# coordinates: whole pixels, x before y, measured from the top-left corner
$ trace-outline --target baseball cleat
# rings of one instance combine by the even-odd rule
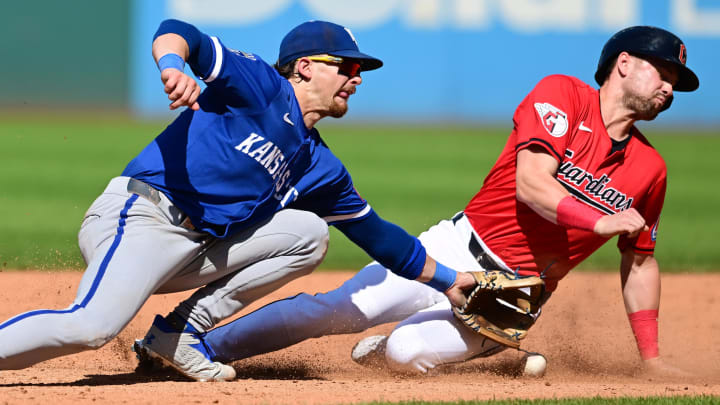
[[[378,367],[386,365],[385,352],[388,336],[376,335],[364,338],[357,343],[353,348],[351,352],[351,357],[354,362],[363,366],[370,367]]]
[[[170,326],[162,316],[157,315],[149,331],[144,339],[135,341],[133,348],[140,362],[139,367],[144,368],[152,367],[152,360],[158,360],[164,364],[173,368],[182,374],[194,380],[203,382],[216,381],[231,381],[237,376],[233,367],[217,362],[213,362],[208,348],[205,344],[200,333],[188,324],[182,332],[178,332]]]
[[[132,346],[132,350],[135,354],[138,361],[138,364],[136,368],[136,372],[145,373],[152,372],[156,368],[156,364],[157,360],[154,359],[149,356],[146,350],[143,349],[142,343],[144,339],[135,339]]]

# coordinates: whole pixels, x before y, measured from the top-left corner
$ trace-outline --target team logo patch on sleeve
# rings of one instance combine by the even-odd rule
[[[657,236],[657,231],[659,222],[659,218],[658,221],[656,221],[651,230],[651,240],[654,242],[656,242]]]
[[[256,61],[256,58],[254,54],[242,51],[229,48],[228,49],[228,50],[237,55],[251,60]]]
[[[568,127],[568,123],[567,114],[549,103],[535,103],[534,105],[539,115],[541,122],[549,134],[554,137],[561,137],[566,134]]]

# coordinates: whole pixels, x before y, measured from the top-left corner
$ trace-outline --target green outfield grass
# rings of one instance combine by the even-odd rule
[[[0,115],[0,225],[0,268],[83,268],[77,247],[76,234],[83,214],[111,177],[118,175],[127,163],[165,126],[166,122],[139,122],[118,116],[41,115]],[[489,129],[436,126],[411,127],[388,125],[352,125],[324,124],[319,127],[326,141],[350,170],[358,190],[383,217],[404,227],[411,233],[418,234],[436,222],[461,210],[478,189],[504,144],[510,128]],[[720,269],[720,251],[717,247],[717,237],[720,226],[720,192],[715,178],[720,172],[720,160],[713,157],[720,148],[720,132],[712,131],[663,132],[647,129],[646,134],[665,157],[669,168],[669,186],[660,228],[657,255],[664,270],[707,271]],[[322,267],[328,269],[358,269],[370,259],[333,228],[330,251]],[[583,264],[581,268],[604,269],[618,267],[618,253],[612,241]]]

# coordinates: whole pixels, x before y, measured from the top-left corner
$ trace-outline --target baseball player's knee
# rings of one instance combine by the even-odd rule
[[[305,234],[308,240],[307,246],[314,251],[321,261],[324,257],[328,247],[329,241],[329,231],[327,223],[322,219],[316,215],[308,212],[309,213],[305,213],[307,217],[306,222],[307,228]]]
[[[93,321],[81,316],[76,316],[68,319],[63,326],[63,331],[64,335],[62,340],[68,344],[75,345],[87,349],[97,349],[103,346],[115,337],[121,329],[110,323],[102,321]]]
[[[308,274],[321,263],[324,258],[328,248],[329,240],[329,230],[326,222],[315,214],[310,212],[295,210],[292,220],[294,224],[298,226],[301,231],[299,234],[300,239],[297,243],[296,252],[302,262],[304,268]]]
[[[438,363],[438,358],[425,344],[423,340],[410,327],[396,329],[388,338],[385,354],[388,366],[395,371],[407,373],[425,373],[430,369],[434,368]]]

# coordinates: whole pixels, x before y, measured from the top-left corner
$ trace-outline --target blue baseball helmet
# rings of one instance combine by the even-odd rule
[[[381,60],[364,53],[360,52],[356,41],[350,30],[340,25],[324,21],[310,21],[299,25],[290,31],[281,42],[278,60],[278,66],[282,66],[300,57],[313,55],[324,54],[355,59],[360,63],[362,71],[367,71],[379,68],[384,64]]]

